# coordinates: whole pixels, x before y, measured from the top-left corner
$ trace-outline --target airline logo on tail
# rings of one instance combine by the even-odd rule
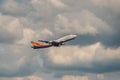
[[[38,43],[36,42],[31,41],[32,47],[33,49],[44,48],[50,47],[52,45],[47,45]]]

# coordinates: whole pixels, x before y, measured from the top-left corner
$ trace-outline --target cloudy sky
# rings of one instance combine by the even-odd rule
[[[120,32],[120,0],[0,0],[0,80],[119,80],[120,78],[120,36],[119,38]],[[30,41],[37,41],[38,39],[49,40],[53,40],[63,36],[67,35],[70,34],[76,34],[78,38],[65,44],[67,45],[57,48],[53,47],[46,49],[33,50],[30,46],[31,46]]]

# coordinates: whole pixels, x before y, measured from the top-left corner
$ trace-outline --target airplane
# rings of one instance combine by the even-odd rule
[[[47,44],[38,43],[38,42],[31,41],[32,46],[30,46],[34,49],[46,48],[51,47],[53,46],[58,47],[65,44],[65,42],[66,42],[74,39],[78,36],[76,35],[70,34],[72,35],[68,35],[63,37],[56,40],[51,41],[43,40],[38,40],[39,42],[43,42]]]

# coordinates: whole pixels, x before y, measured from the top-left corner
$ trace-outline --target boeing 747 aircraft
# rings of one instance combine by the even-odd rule
[[[51,47],[53,46],[58,47],[65,44],[65,42],[75,39],[77,36],[78,35],[69,35],[65,36],[56,40],[51,41],[43,40],[38,40],[39,42],[43,42],[47,44],[38,43],[38,42],[31,41],[32,47],[34,49],[46,48]]]

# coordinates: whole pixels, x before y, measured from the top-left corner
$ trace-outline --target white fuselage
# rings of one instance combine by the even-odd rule
[[[65,42],[73,39],[77,37],[77,35],[74,35],[70,34],[72,35],[68,35],[56,40],[53,41],[57,42]]]

